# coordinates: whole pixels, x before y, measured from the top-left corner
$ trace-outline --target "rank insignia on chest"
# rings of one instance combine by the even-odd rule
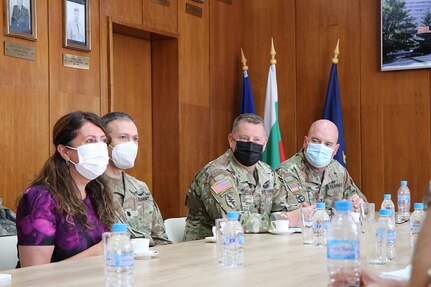
[[[211,189],[217,194],[219,194],[228,189],[232,188],[232,184],[230,183],[228,179],[225,178],[217,182],[211,186]]]
[[[296,192],[299,191],[299,188],[297,183],[293,182],[288,182],[288,184],[287,184],[289,188],[292,192]]]

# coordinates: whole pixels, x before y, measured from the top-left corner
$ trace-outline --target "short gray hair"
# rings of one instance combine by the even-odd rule
[[[245,113],[247,114],[241,114],[237,117],[235,119],[233,122],[232,129],[231,133],[234,133],[238,126],[241,121],[243,121],[249,123],[256,124],[256,125],[260,124],[263,126],[264,126],[264,122],[262,118],[259,116],[255,114],[249,113]]]

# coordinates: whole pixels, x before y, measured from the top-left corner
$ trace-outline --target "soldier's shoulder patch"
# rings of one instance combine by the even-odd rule
[[[293,181],[289,182],[287,184],[289,188],[292,192],[295,192],[299,191],[299,187],[297,183]]]
[[[217,194],[219,194],[228,189],[232,188],[232,183],[231,185],[230,181],[226,178],[223,179],[218,181],[211,186],[211,189]]]

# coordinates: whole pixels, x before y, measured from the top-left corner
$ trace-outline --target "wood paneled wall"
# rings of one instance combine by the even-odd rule
[[[249,74],[258,114],[263,115],[269,60],[270,41],[273,36],[276,50],[280,124],[286,154],[289,158],[300,148],[311,121],[321,118],[335,43],[340,38],[340,51],[338,71],[342,102],[348,165],[349,172],[371,202],[380,203],[384,193],[395,193],[401,179],[408,180],[413,194],[412,201],[419,201],[430,177],[431,139],[430,73],[428,69],[391,72],[379,72],[380,44],[380,3],[374,0],[232,0],[232,4],[217,0],[207,0],[202,4],[189,0],[171,0],[169,7],[150,0],[91,0],[92,49],[88,53],[62,47],[62,1],[37,1],[38,38],[35,42],[6,36],[0,31],[0,39],[37,48],[36,61],[29,61],[0,55],[0,132],[3,136],[0,140],[0,197],[5,198],[5,205],[14,208],[14,202],[53,150],[50,140],[52,126],[62,114],[79,109],[103,114],[117,108],[133,113],[140,128],[151,125],[152,134],[146,138],[150,147],[142,168],[130,172],[136,176],[152,183],[153,193],[165,217],[185,216],[184,198],[190,183],[197,171],[227,148],[226,138],[234,118],[238,114],[242,77],[240,53],[242,47],[248,60]],[[145,50],[126,54],[128,66],[134,65],[133,59],[142,52],[150,63],[151,75],[146,74],[152,99],[146,103],[151,105],[151,116],[139,114],[139,107],[133,107],[133,97],[118,105],[120,91],[115,89],[115,56],[128,41],[113,37],[115,33],[146,39]],[[90,57],[90,70],[71,69],[62,66],[62,53]],[[196,17],[185,12],[186,3],[202,8],[202,17]],[[130,67],[124,74],[131,73],[135,67]]]

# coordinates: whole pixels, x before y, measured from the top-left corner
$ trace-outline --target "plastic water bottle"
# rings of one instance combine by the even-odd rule
[[[352,204],[350,201],[335,201],[335,208],[336,211],[329,225],[327,243],[327,259],[329,278],[329,287],[359,287],[360,281],[359,277],[360,273],[359,253],[360,249],[359,238],[359,226],[355,221],[351,214]]]
[[[226,266],[239,266],[243,265],[243,256],[244,234],[243,229],[241,225],[238,220],[238,212],[234,211],[229,211],[227,214],[228,221],[227,221],[222,230],[223,250],[223,264]]]
[[[399,187],[397,195],[398,200],[398,222],[404,222],[409,220],[410,218],[410,191],[407,185],[407,181],[403,180],[400,183],[400,187]]]
[[[394,222],[395,222],[395,206],[392,200],[391,199],[391,194],[384,194],[384,199],[381,205],[381,209],[387,209],[391,211],[391,216]]]
[[[387,218],[386,237],[386,257],[387,261],[394,261],[396,257],[396,237],[395,222],[393,218],[392,219],[393,214],[392,211],[389,211],[388,220]]]
[[[133,286],[134,257],[133,248],[131,242],[129,233],[127,231],[127,224],[114,223],[112,227],[112,234],[108,241],[106,249],[106,286]]]
[[[412,248],[415,246],[417,239],[423,223],[424,219],[424,213],[423,209],[424,207],[423,203],[414,203],[414,209],[415,209],[411,216],[410,223],[410,244]]]
[[[325,209],[325,203],[318,202],[316,206],[317,208],[313,216],[313,226],[312,224],[313,238],[314,246],[321,247],[326,246],[327,231],[330,220],[329,216]]]
[[[390,220],[391,211],[387,209],[380,209],[379,216],[380,214],[379,220],[377,221],[375,234],[376,238],[376,243],[375,256],[372,261],[371,264],[381,265],[385,264],[387,260],[386,256],[387,252],[387,239],[386,235],[387,235],[388,220]]]

